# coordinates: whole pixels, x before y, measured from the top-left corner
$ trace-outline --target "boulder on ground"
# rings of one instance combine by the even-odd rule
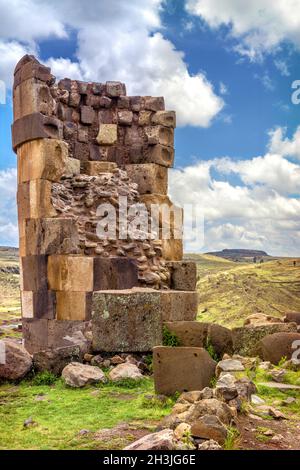
[[[233,372],[237,372],[244,371],[245,369],[243,365],[240,360],[234,359],[226,359],[219,362],[216,367],[216,376],[220,376],[221,373],[226,372],[224,373]]]
[[[266,336],[272,334],[282,332],[297,332],[297,325],[294,323],[270,323],[270,324],[258,326],[248,326],[235,328],[232,330],[233,338],[233,348],[235,353],[244,356],[248,356],[253,357],[257,356],[262,357],[262,354],[259,342]]]
[[[279,318],[264,314],[260,312],[251,315],[246,318],[244,322],[244,326],[249,326],[247,325],[254,326],[258,326],[267,325],[271,323],[280,323],[283,321]]]
[[[102,382],[102,383],[106,382],[106,378],[104,373],[100,368],[75,362],[72,362],[65,367],[62,372],[62,376],[67,385],[76,388],[84,387],[85,385]]]
[[[294,352],[297,355],[296,351],[300,349],[300,333],[294,332],[278,332],[265,337],[260,341],[260,345],[264,361],[269,361],[273,364],[278,364],[280,360],[284,357],[290,360]],[[296,359],[300,360],[300,355],[299,353]]]
[[[213,398],[211,399],[205,399],[198,402],[193,405],[189,408],[188,412],[184,413],[185,415],[185,421],[190,424],[192,424],[200,418],[206,415],[213,415],[218,417],[222,423],[226,425],[230,425],[234,420],[236,416],[234,410],[225,403],[217,399]]]
[[[191,432],[192,436],[204,439],[212,439],[216,441],[220,444],[224,444],[228,433],[226,427],[222,423],[218,417],[214,415],[204,415],[192,424],[191,428]]]
[[[0,379],[9,380],[18,380],[24,377],[30,370],[32,366],[32,358],[23,346],[13,341],[9,340],[0,340]]]
[[[162,347],[153,347],[153,364],[155,388],[157,394],[172,395],[177,392],[200,390],[209,386],[214,374],[216,364],[205,349],[201,348],[187,347]]]
[[[288,312],[284,318],[284,322],[288,322],[286,323],[292,322],[297,323],[295,324],[300,325],[300,312]]]
[[[143,437],[123,449],[126,450],[142,450],[146,451],[153,450],[175,450],[175,445],[173,441],[173,430],[169,429],[164,429],[155,433],[149,434]]]
[[[143,376],[139,368],[135,365],[128,362],[117,365],[116,367],[115,367],[110,371],[108,376],[111,381],[116,382],[125,379],[139,380],[144,377]]]
[[[216,384],[216,397],[225,401],[229,401],[232,400],[238,396],[238,393],[236,385],[237,380],[235,378],[232,374],[228,373],[224,373],[218,380]]]
[[[33,364],[36,371],[49,371],[56,375],[60,375],[62,371],[66,366],[68,364],[72,362],[82,362],[84,354],[80,346],[75,344],[74,346],[70,346],[58,348],[53,348],[45,350],[40,351],[33,354]]]

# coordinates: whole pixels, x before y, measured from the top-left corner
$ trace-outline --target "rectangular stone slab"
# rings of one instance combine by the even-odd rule
[[[117,289],[115,290],[129,289],[138,285],[138,268],[135,260],[133,259],[121,257],[109,258],[94,257],[94,291]]]
[[[172,395],[177,392],[201,390],[206,387],[210,386],[212,378],[214,377],[216,364],[205,349],[192,347],[168,347],[158,346],[153,348],[153,363],[155,390],[157,394]]]
[[[14,88],[14,119],[16,120],[33,113],[41,113],[48,116],[52,115],[55,108],[55,102],[51,95],[50,90],[47,84],[36,80],[34,78],[30,78],[22,82],[18,86]]]
[[[25,240],[22,240],[23,252],[24,257],[25,256],[47,254],[59,254],[78,253],[79,239],[75,221],[71,219],[42,218],[43,219],[27,219],[25,225]]]
[[[95,351],[118,352],[146,352],[151,351],[154,346],[162,343],[162,326],[161,315],[160,292],[150,289],[137,288],[132,290],[108,291],[93,292],[92,316],[93,348]]]
[[[52,183],[49,181],[41,179],[35,179],[37,180],[28,181],[18,185],[17,199],[18,205],[18,212],[19,220],[22,221],[26,218],[30,218],[35,219],[44,217],[48,218],[55,217],[57,213],[52,204],[51,197],[51,193]]]
[[[163,239],[162,242],[162,254],[163,258],[167,261],[181,261],[183,257],[183,243],[182,239],[174,239],[170,238],[172,239]]]
[[[140,194],[150,194],[154,193],[166,195],[168,188],[168,169],[160,165],[149,163],[147,164],[136,164],[126,165],[126,170],[128,175],[134,183],[138,184],[138,190]]]
[[[41,179],[52,181],[59,181],[62,175],[65,174],[68,155],[68,145],[66,142],[54,139],[38,139],[24,144],[19,147],[17,152],[18,156],[18,182],[21,183]]]
[[[47,257],[44,255],[37,255],[33,256],[21,257],[20,262],[20,267],[21,289],[25,291],[31,291],[35,292],[41,290],[47,290]]]
[[[21,291],[22,317],[24,318],[40,318],[55,319],[55,294],[48,290],[44,289],[35,292],[29,291]]]
[[[15,121],[12,126],[12,145],[15,152],[17,152],[17,148],[22,144],[29,141],[37,139],[46,138],[52,138],[61,140],[63,137],[63,127],[62,122],[53,116],[46,116],[40,113],[32,113],[34,114],[27,115]]]
[[[79,321],[67,321],[40,319],[23,319],[22,326],[24,342],[24,345],[30,354],[50,348],[56,348],[76,345],[76,338],[73,337],[80,332],[85,333],[89,328],[89,322]]]
[[[93,258],[91,257],[76,255],[52,255],[48,257],[48,283],[50,288],[56,291],[90,292],[93,291]]]
[[[178,290],[190,290],[192,291],[196,289],[197,279],[197,268],[195,262],[187,261],[175,261],[171,262],[168,262],[167,265],[169,268],[171,277],[170,281],[170,285],[171,289]]]
[[[161,298],[162,312],[162,317],[163,321],[192,321],[196,320],[197,313],[198,307],[198,293],[195,291],[184,291],[166,290],[164,291],[160,291]]]
[[[81,320],[83,321],[91,319],[91,307],[92,293],[83,292],[58,291],[56,294],[56,316],[57,320]]]

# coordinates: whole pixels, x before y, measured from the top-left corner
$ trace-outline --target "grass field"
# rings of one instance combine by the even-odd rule
[[[206,255],[199,255],[194,259],[197,263],[199,279],[198,283],[199,301],[198,320],[203,321],[215,322],[230,327],[242,325],[245,318],[253,313],[260,312],[281,318],[289,311],[300,311],[300,259],[277,259],[260,264],[250,263],[237,263]],[[296,260],[296,266],[293,265]]]

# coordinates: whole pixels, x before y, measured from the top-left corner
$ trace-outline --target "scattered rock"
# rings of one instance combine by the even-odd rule
[[[174,435],[175,439],[180,440],[182,440],[187,437],[191,435],[191,425],[187,423],[181,423],[176,427],[174,431]]]
[[[234,359],[227,359],[221,361],[217,364],[216,371],[216,375],[218,376],[223,372],[233,372],[244,371],[245,369],[241,361]]]
[[[91,358],[91,362],[90,360],[92,366],[104,366],[104,362],[102,356],[100,355],[96,355]],[[109,364],[110,366],[110,363]]]
[[[271,369],[272,369],[273,366],[272,366],[271,362],[267,361],[264,361],[260,363],[259,366],[260,369],[267,371]]]
[[[255,412],[258,412],[262,417],[265,416],[270,416],[275,419],[278,420],[283,419],[287,419],[287,418],[283,413],[271,406],[265,405],[260,405],[259,407],[258,405]]]
[[[226,425],[230,425],[234,421],[235,415],[234,411],[225,403],[218,400],[214,398],[210,399],[205,399],[191,406],[188,411],[184,413],[185,417],[187,423],[192,424],[196,421],[201,417],[205,415],[213,415],[218,417],[222,423]]]
[[[222,447],[216,441],[212,440],[208,440],[198,445],[198,450],[209,451],[222,450]]]
[[[90,384],[102,382],[102,383],[106,382],[106,378],[102,370],[97,367],[83,364],[75,362],[72,362],[64,368],[62,372],[62,376],[66,383],[68,385],[75,388],[83,387],[88,384]]]
[[[271,323],[282,323],[281,319],[277,317],[273,317],[259,312],[249,316],[245,319],[244,324],[245,326],[249,325],[254,326],[258,326],[267,325]]]
[[[32,367],[32,359],[30,355],[23,346],[17,343],[10,340],[0,340],[0,344],[1,352],[1,359],[3,355],[5,363],[3,365],[0,361],[0,378],[7,380],[18,380],[22,378],[29,372]]]
[[[296,399],[293,397],[287,397],[286,399],[282,401],[282,405],[288,406],[296,402]]]
[[[175,450],[175,446],[173,440],[173,431],[170,429],[164,429],[152,434],[147,435],[138,440],[123,449],[126,450],[148,450],[146,451],[153,450]]]
[[[66,366],[68,364],[71,362],[82,362],[84,354],[81,349],[80,345],[73,345],[71,346],[63,347],[44,350],[33,353],[33,363],[35,371],[49,371],[58,376]]]
[[[117,381],[129,378],[129,379],[138,380],[142,378],[143,378],[143,376],[139,369],[136,365],[129,363],[122,363],[113,368],[109,373],[109,379],[113,381],[113,382],[117,382]]]
[[[110,361],[111,361],[111,364],[116,365],[121,364],[125,362],[126,361],[119,356],[120,355],[116,355],[112,357]]]
[[[32,427],[37,425],[37,423],[31,418],[33,417],[30,417],[24,421],[23,426],[25,428],[27,428]]]
[[[253,394],[251,397],[251,404],[256,405],[261,405],[265,404],[265,400],[264,400],[260,397],[258,396]]]
[[[271,370],[270,373],[271,376],[274,381],[279,383],[283,383],[285,378],[286,372],[286,370],[280,369],[282,370],[275,369],[273,370]]]
[[[236,386],[236,380],[234,376],[228,373],[224,374],[222,374],[222,375],[218,380],[216,384],[216,397],[225,401],[229,401],[232,400],[238,396],[238,392]]]
[[[192,424],[191,428],[191,432],[192,436],[197,437],[204,439],[212,439],[216,441],[220,444],[224,444],[227,436],[227,430],[218,417],[213,415],[204,415]]]

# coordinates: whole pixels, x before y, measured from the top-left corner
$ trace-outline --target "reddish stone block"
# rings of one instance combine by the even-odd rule
[[[124,289],[129,289],[138,285],[138,271],[136,261],[133,259],[117,257],[115,258],[106,258],[94,257],[94,291],[115,289],[119,290]]]
[[[21,257],[20,261],[21,273],[21,289],[25,291],[30,291],[35,292],[41,290],[47,290],[47,256],[43,255],[37,255],[31,256]]]
[[[95,112],[91,106],[81,106],[81,122],[84,124],[91,124],[94,122],[95,116]]]
[[[153,111],[160,111],[165,109],[164,97],[144,97],[144,108]]]
[[[126,95],[126,88],[124,83],[113,81],[108,81],[105,86],[106,88],[106,94],[110,97],[114,97],[112,98],[123,96],[121,95]]]
[[[23,318],[34,318],[55,319],[55,294],[51,291],[46,290],[48,289],[43,289],[35,292],[29,291],[21,291],[22,315]]]
[[[35,113],[23,117],[15,121],[12,126],[12,142],[13,148],[15,152],[20,145],[28,141],[37,139],[42,138],[48,138],[63,139],[63,129],[62,122],[56,118],[52,116],[46,116],[40,113]]]

